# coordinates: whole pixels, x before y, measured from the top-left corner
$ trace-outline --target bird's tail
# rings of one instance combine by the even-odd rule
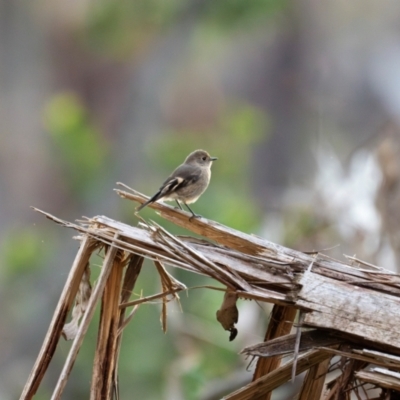
[[[150,204],[158,200],[161,196],[161,191],[159,191],[154,195],[147,201],[138,207],[137,206],[136,211],[139,211],[145,207],[149,204]]]

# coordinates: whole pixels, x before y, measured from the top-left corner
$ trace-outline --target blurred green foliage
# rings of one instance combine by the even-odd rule
[[[105,144],[99,131],[95,127],[93,123],[90,119],[88,111],[80,99],[76,94],[69,92],[63,92],[50,99],[44,111],[44,119],[45,125],[52,139],[59,157],[58,161],[64,168],[65,174],[65,184],[70,186],[75,194],[82,192],[90,188],[92,182],[96,180],[100,174],[101,168],[104,164],[107,153]]]
[[[162,29],[167,27],[174,22],[178,12],[185,3],[183,0],[124,0],[116,2],[111,0],[104,0],[94,3],[88,16],[87,22],[85,26],[85,30],[81,32],[83,42],[92,50],[98,53],[114,57],[118,59],[128,57],[134,52],[139,50],[155,35]]]
[[[199,398],[198,396],[201,390],[207,383],[207,379],[204,373],[204,367],[200,364],[196,369],[190,370],[183,374],[182,378],[183,384],[183,390],[185,395],[185,399],[190,400],[195,400]]]
[[[163,31],[182,21],[192,18],[197,21],[196,25],[201,26],[207,30],[212,31],[214,35],[218,33],[229,33],[233,30],[254,28],[263,24],[279,12],[286,10],[291,1],[287,0],[253,0],[249,1],[237,0],[206,1],[162,0],[123,0],[116,2],[112,0],[102,0],[93,3],[87,16],[86,24],[80,34],[82,42],[94,52],[109,56],[118,59],[124,59],[145,48],[148,43]]]
[[[209,1],[205,13],[205,18],[206,23],[212,25],[220,30],[232,31],[232,29],[245,28],[250,28],[254,27],[270,18],[278,12],[285,10],[288,6],[290,0],[282,0],[278,1],[274,0],[251,0],[247,1],[239,0],[223,0],[221,1]]]
[[[46,259],[49,255],[51,245],[51,241],[44,229],[38,229],[34,226],[27,226],[23,227],[15,227],[5,238],[1,245],[0,252],[3,262],[2,275],[10,279],[14,277],[19,277],[37,273],[38,269],[46,265]]]

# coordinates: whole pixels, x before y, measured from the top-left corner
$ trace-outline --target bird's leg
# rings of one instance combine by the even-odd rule
[[[183,209],[181,205],[177,199],[176,198],[176,203],[177,203],[181,211],[182,210],[183,212]]]
[[[183,202],[188,209],[192,214],[192,215],[189,219],[190,222],[192,219],[193,218],[197,218],[202,216],[200,215],[195,214],[191,208],[190,208],[186,202]]]

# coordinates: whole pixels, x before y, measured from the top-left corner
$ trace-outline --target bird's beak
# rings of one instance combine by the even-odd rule
[[[210,161],[214,161],[219,159],[216,157],[210,157]]]

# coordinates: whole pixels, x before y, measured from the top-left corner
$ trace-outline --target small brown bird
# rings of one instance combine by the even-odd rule
[[[211,176],[211,166],[213,161],[217,160],[217,157],[211,157],[205,150],[197,150],[188,155],[183,164],[176,168],[172,173],[165,181],[160,188],[157,193],[152,196],[149,200],[137,208],[137,211],[158,200],[176,201],[180,209],[182,210],[181,202],[185,205],[192,214],[191,218],[200,217],[194,213],[188,204],[193,203],[202,195],[207,188],[209,184]]]

